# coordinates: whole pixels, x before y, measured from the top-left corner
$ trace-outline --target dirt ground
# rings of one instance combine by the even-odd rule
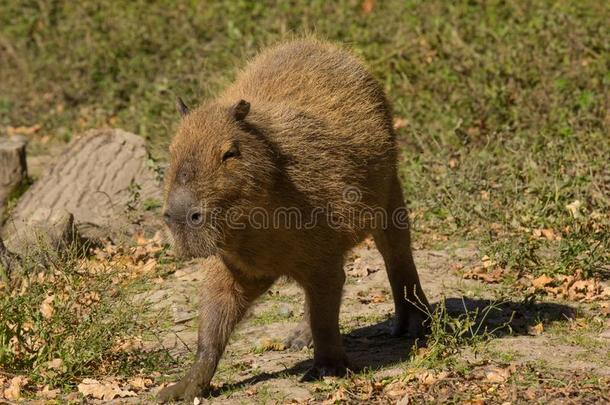
[[[516,369],[530,367],[538,368],[551,379],[566,373],[586,379],[610,377],[610,329],[590,331],[572,325],[589,311],[590,305],[546,300],[527,302],[511,297],[510,288],[463,279],[462,273],[480,261],[477,251],[466,246],[435,250],[420,250],[414,254],[426,293],[433,304],[444,298],[449,313],[453,315],[483,309],[492,301],[500,303],[483,323],[490,330],[509,321],[513,332],[503,328],[474,353],[472,348],[464,347],[456,357],[468,368],[458,379],[468,380],[477,375],[477,368],[494,365]],[[296,353],[284,349],[280,342],[297,323],[302,313],[302,293],[295,283],[284,280],[277,283],[253,308],[250,315],[235,332],[213,381],[216,389],[210,398],[201,400],[217,403],[306,403],[327,400],[333,401],[332,392],[338,389],[341,383],[305,383],[298,380],[311,363],[312,352],[309,348]],[[402,338],[392,338],[389,333],[393,307],[382,259],[372,243],[364,243],[351,253],[345,267],[348,277],[345,288],[341,317],[341,325],[348,354],[360,371],[368,370],[367,378],[381,381],[404,378],[414,341]],[[174,324],[161,341],[176,357],[195,352],[196,343],[198,283],[202,268],[195,263],[177,271],[152,291],[141,294],[141,298],[149,301],[153,312],[170,313]],[[569,326],[547,331],[543,327],[556,323]],[[513,390],[528,389],[516,382],[500,381],[513,386]],[[178,376],[183,370],[173,370],[167,373],[170,381]],[[151,401],[154,397],[146,394],[134,401]],[[608,401],[607,395],[600,392],[595,401]],[[385,396],[379,401],[390,402],[400,399]],[[480,397],[494,401],[492,394]],[[443,398],[431,396],[428,400],[439,400]],[[513,401],[520,396],[513,393]],[[349,378],[345,383],[349,390]]]

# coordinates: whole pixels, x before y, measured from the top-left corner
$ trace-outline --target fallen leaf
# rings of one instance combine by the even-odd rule
[[[566,208],[574,218],[579,218],[582,216],[580,212],[580,209],[582,205],[581,201],[577,200],[576,200],[564,206],[566,207]]]
[[[486,268],[494,267],[496,264],[496,262],[486,255],[481,259],[482,261],[483,267]]]
[[[335,394],[329,394],[328,398],[321,404],[327,405],[346,402],[346,400],[349,398],[346,387],[340,387],[333,393]]]
[[[497,267],[490,271],[486,268],[481,266],[477,266],[467,271],[463,275],[463,279],[469,279],[478,280],[489,283],[496,283],[500,282],[503,278],[503,272],[501,268]]]
[[[6,127],[6,131],[9,136],[20,135],[24,135],[28,136],[32,135],[40,130],[43,127],[39,124],[36,124],[32,126],[22,126],[14,127],[10,126]]]
[[[396,117],[394,120],[393,125],[394,129],[400,129],[405,127],[408,126],[409,122],[406,118]]]
[[[373,11],[374,7],[374,0],[365,0],[362,2],[361,9],[364,14],[369,14]]]
[[[528,332],[532,335],[534,335],[536,336],[541,334],[544,330],[544,325],[540,322],[535,325],[528,328]]]
[[[134,352],[143,349],[143,341],[141,337],[137,336],[133,336],[131,337],[125,337],[118,340],[113,347],[112,350],[115,353],[121,353],[121,352],[125,353]]]
[[[372,294],[371,302],[374,303],[379,303],[387,301],[387,295],[384,290],[379,290]]]
[[[533,389],[529,388],[524,391],[524,395],[526,398],[526,399],[530,400],[530,401],[535,399],[537,395],[536,396],[536,392]]]
[[[27,378],[23,376],[16,376],[11,379],[8,387],[4,391],[4,397],[9,400],[18,400],[21,396],[22,389],[25,387],[28,382]]]
[[[257,346],[257,350],[262,352],[269,351],[281,351],[286,350],[286,346],[281,342],[275,339],[266,338],[262,338]]]
[[[384,394],[390,397],[391,398],[402,398],[405,396],[406,392],[405,386],[404,382],[400,381],[393,381],[384,387],[383,390]]]
[[[361,257],[357,257],[353,262],[351,269],[348,269],[348,274],[352,276],[360,278],[365,277],[380,270],[379,266],[372,265],[366,260],[362,259]]]
[[[56,370],[62,370],[64,364],[62,359],[58,358],[56,358],[46,363],[46,365],[47,369]]]
[[[43,318],[48,319],[52,317],[54,310],[52,304],[54,297],[53,295],[50,295],[45,298],[41,304],[40,309],[41,315],[42,313]]]
[[[449,375],[448,372],[443,371],[441,372],[436,373],[432,371],[425,371],[423,372],[417,376],[417,378],[422,384],[427,385],[432,385],[435,383],[444,379]]]
[[[387,301],[387,293],[382,289],[373,289],[375,290],[363,291],[359,291],[357,295],[359,302],[366,304],[371,303],[379,303]]]
[[[43,389],[37,393],[37,396],[50,400],[55,399],[59,395],[60,391],[59,389],[51,389],[47,384]]]
[[[142,266],[140,267],[139,271],[142,273],[148,273],[154,270],[155,266],[156,266],[157,262],[156,260],[151,258]]]
[[[397,405],[409,405],[410,403],[410,398],[409,394],[407,394],[399,401],[398,401]]]
[[[145,390],[149,387],[152,386],[153,382],[152,379],[148,378],[140,377],[134,377],[128,381],[130,388],[140,391]]]
[[[485,378],[488,382],[495,383],[502,383],[506,381],[510,377],[511,373],[510,368],[501,368],[493,366],[488,368],[485,373]]]
[[[549,240],[554,240],[556,239],[555,232],[554,233],[552,229],[541,229],[540,232],[541,232],[543,237]]]
[[[536,288],[537,289],[541,290],[543,289],[554,281],[554,279],[548,276],[544,275],[541,276],[533,280],[532,281],[532,286]]]
[[[485,405],[485,399],[475,398],[473,399],[466,400],[461,403],[464,405]]]
[[[85,396],[89,396],[93,398],[108,401],[118,397],[123,398],[128,397],[137,396],[136,392],[121,389],[116,382],[100,382],[94,379],[85,378],[77,387],[79,392]]]

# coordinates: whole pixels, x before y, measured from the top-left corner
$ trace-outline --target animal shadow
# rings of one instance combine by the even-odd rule
[[[556,303],[516,302],[511,301],[495,304],[488,300],[464,297],[460,298],[454,297],[445,299],[446,314],[450,318],[456,318],[467,315],[471,316],[476,326],[475,330],[480,334],[489,333],[496,338],[508,335],[527,335],[529,328],[541,322],[545,323],[563,319],[570,319],[575,317],[576,309],[570,306]],[[415,344],[421,347],[427,343],[423,340],[417,341],[408,337],[393,337],[390,333],[392,320],[388,319],[374,324],[355,329],[344,335],[344,343],[348,356],[353,363],[356,371],[367,369],[376,369],[393,365],[408,360]],[[226,385],[221,389],[211,393],[212,397],[221,395],[223,391],[238,389],[255,383],[274,379],[282,376],[301,375],[312,365],[312,360],[300,362],[281,372],[263,373],[237,383]],[[432,313],[438,307],[439,303],[432,304]]]

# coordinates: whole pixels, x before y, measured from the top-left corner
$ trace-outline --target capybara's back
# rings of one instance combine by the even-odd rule
[[[396,317],[392,333],[419,335],[424,331],[427,302],[421,287],[411,253],[408,219],[396,170],[397,154],[390,108],[382,89],[358,59],[335,45],[312,39],[298,39],[264,50],[239,73],[235,82],[219,96],[190,111],[180,98],[177,106],[183,118],[170,146],[171,162],[166,178],[165,220],[173,236],[177,252],[186,257],[205,257],[207,276],[202,287],[199,337],[197,359],[184,379],[160,392],[161,401],[185,397],[189,401],[207,389],[231,332],[254,300],[263,293],[281,276],[288,276],[298,282],[305,292],[304,320],[286,339],[285,344],[293,349],[314,344],[314,362],[304,379],[344,374],[350,365],[343,349],[338,321],[342,290],[345,279],[343,267],[346,250],[371,233],[384,259],[395,303]]]
[[[288,158],[283,170],[303,197],[316,207],[326,207],[329,203],[338,214],[353,213],[360,207],[385,207],[396,165],[396,149],[390,108],[382,88],[366,69],[359,59],[335,45],[312,39],[300,39],[278,45],[262,52],[239,74],[235,82],[220,97],[228,103],[240,99],[248,100],[252,106],[253,117],[259,111],[265,116],[260,119],[274,129],[266,132],[269,139],[277,148],[279,153]]]

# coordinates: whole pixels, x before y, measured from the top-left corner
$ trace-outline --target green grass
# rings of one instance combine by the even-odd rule
[[[400,170],[415,218],[413,222],[417,244],[430,245],[436,240],[476,239],[484,251],[520,271],[568,274],[581,267],[588,274],[600,274],[610,261],[610,197],[610,173],[606,162],[610,147],[610,42],[610,5],[600,1],[476,2],[412,1],[392,0],[377,2],[371,14],[364,13],[359,2],[351,0],[333,2],[217,1],[184,3],[131,1],[66,2],[3,1],[0,11],[0,127],[41,124],[31,150],[45,151],[35,145],[40,134],[62,143],[84,129],[106,125],[118,126],[145,136],[155,157],[164,161],[168,142],[177,120],[173,99],[180,94],[192,105],[212,96],[231,80],[236,70],[263,45],[311,31],[322,37],[347,44],[366,59],[392,100],[397,115],[409,123],[397,132],[404,151]],[[530,230],[548,227],[564,237],[562,242],[533,240]],[[582,204],[576,219],[565,206],[576,201]],[[554,254],[540,259],[540,245]]]
[[[120,376],[129,376],[163,367],[169,367],[175,362],[165,350],[145,350],[140,344],[146,336],[154,332],[154,325],[144,319],[145,304],[133,301],[132,294],[145,280],[141,277],[132,280],[125,272],[111,266],[97,272],[83,266],[80,250],[71,248],[59,255],[55,254],[46,246],[42,244],[38,248],[46,259],[43,267],[39,259],[41,255],[32,253],[33,261],[26,257],[18,275],[14,274],[11,283],[2,285],[0,291],[0,367],[3,373],[27,375],[31,382],[70,390],[84,377],[110,374]]]

